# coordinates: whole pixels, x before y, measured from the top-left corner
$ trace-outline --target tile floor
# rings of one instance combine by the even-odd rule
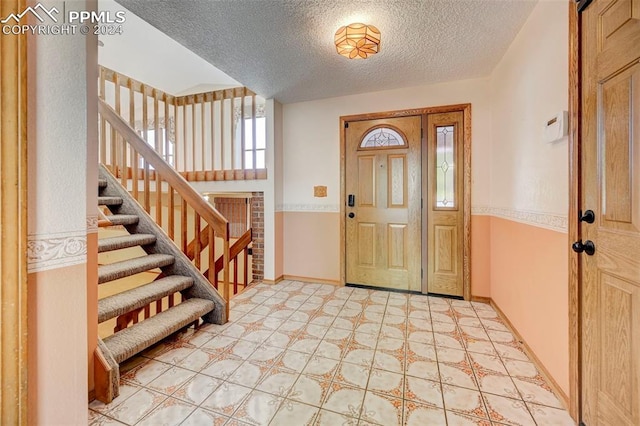
[[[89,405],[89,425],[281,425],[285,426],[320,425],[570,425],[574,424],[541,375],[523,352],[514,337],[489,305],[423,296],[287,281],[275,285],[258,284],[234,298],[231,304],[231,321],[223,326],[208,324],[179,333],[174,339],[151,348],[122,366],[123,370],[120,396],[108,405],[95,401]]]

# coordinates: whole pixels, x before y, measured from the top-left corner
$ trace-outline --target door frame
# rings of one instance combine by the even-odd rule
[[[574,0],[568,0],[569,14],[569,91],[568,95],[569,121],[568,152],[569,190],[568,233],[567,250],[569,254],[568,259],[568,275],[569,349],[569,413],[576,422],[580,422],[581,412],[581,284],[581,267],[579,255],[570,249],[572,243],[581,239],[578,217],[581,206],[581,109],[581,53],[580,49],[581,25],[578,9],[583,3],[586,8],[589,2],[578,2]]]
[[[346,285],[346,221],[345,217],[346,209],[346,146],[345,123],[355,121],[361,121],[412,116],[421,116],[421,123],[422,129],[426,128],[428,114],[455,112],[462,111],[464,119],[463,140],[463,162],[464,167],[463,190],[463,201],[462,205],[464,218],[463,245],[463,291],[465,300],[471,300],[471,103],[441,106],[370,113],[344,116],[340,116],[340,269],[340,281],[341,285]],[[421,140],[421,163],[423,170],[427,160],[427,145],[426,140],[427,134],[423,130]],[[427,263],[426,259],[427,233],[423,231],[422,236],[421,265],[424,271]],[[421,192],[424,200],[426,196],[425,172],[421,180]],[[426,288],[427,273],[422,275],[422,289]],[[421,226],[424,230],[426,226],[423,213],[421,219]]]
[[[2,388],[0,400],[0,412],[8,424],[26,425],[28,421],[27,392],[27,246],[27,45],[27,35],[1,35],[2,60],[0,66],[0,130],[2,142],[0,160],[2,175],[0,182],[0,206],[0,249],[1,259],[0,276],[3,288],[0,298],[0,324],[2,324],[3,346],[0,350],[0,384]],[[0,17],[25,10],[26,0],[3,0],[0,4]]]

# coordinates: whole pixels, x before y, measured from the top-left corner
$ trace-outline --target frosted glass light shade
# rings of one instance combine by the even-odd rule
[[[354,23],[338,29],[335,35],[335,43],[338,54],[352,59],[356,59],[360,58],[365,59],[369,56],[378,53],[380,48],[380,32],[375,26],[358,23]]]

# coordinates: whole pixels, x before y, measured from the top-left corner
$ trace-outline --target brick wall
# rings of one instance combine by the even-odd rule
[[[264,197],[263,192],[253,192],[251,200],[251,224],[253,241],[252,272],[253,280],[262,280],[264,277]]]

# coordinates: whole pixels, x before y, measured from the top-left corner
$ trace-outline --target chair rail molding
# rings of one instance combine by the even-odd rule
[[[568,216],[545,212],[540,212],[524,210],[483,206],[477,206],[472,208],[472,215],[483,215],[497,217],[551,230],[566,233],[568,230]]]

